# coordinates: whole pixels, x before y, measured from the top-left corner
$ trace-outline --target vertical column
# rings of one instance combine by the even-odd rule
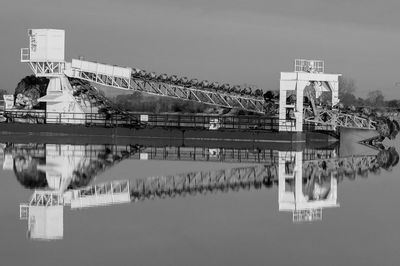
[[[295,130],[297,132],[302,132],[303,130],[303,107],[304,101],[303,103],[304,90],[306,86],[307,86],[309,82],[307,81],[301,81],[297,80],[296,85],[296,100],[295,119],[296,119]]]
[[[295,200],[296,208],[297,210],[297,205],[307,201],[303,193],[303,171],[302,173],[303,165],[303,159],[302,161],[303,153],[301,152],[296,152],[295,157],[295,168],[294,172],[295,178]]]
[[[302,163],[303,151],[297,152],[279,152],[278,163],[278,180],[279,184],[278,188],[279,202],[279,210],[289,210],[293,211],[296,209],[296,205],[298,196],[298,182],[300,182],[300,192],[302,192]],[[292,180],[294,179],[295,183],[295,191],[286,191],[286,180]]]
[[[332,106],[333,106],[339,103],[339,87],[338,82],[329,81],[328,83],[332,91]]]
[[[287,110],[291,108],[294,110],[295,106],[290,106],[286,104],[286,99],[288,95],[287,91],[295,91],[296,89],[296,80],[294,77],[290,76],[285,77],[287,73],[281,73],[280,87],[279,102],[279,131],[292,131],[296,129],[292,127],[292,126],[291,122],[287,121],[286,122],[286,118]],[[291,74],[293,73],[288,73]]]

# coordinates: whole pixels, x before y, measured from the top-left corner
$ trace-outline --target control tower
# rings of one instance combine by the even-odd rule
[[[316,98],[320,96],[322,92],[326,91],[331,92],[331,106],[334,106],[339,103],[338,92],[339,94],[338,79],[341,74],[328,74],[324,73],[324,61],[318,60],[295,59],[294,72],[281,72],[280,83],[279,108],[279,116],[280,122],[279,131],[290,131],[303,132],[303,123],[304,117],[303,113],[304,101],[304,94],[306,87],[311,87],[315,90]],[[294,103],[289,103],[287,99],[292,95],[296,97]],[[292,124],[287,120],[294,119],[296,123]]]

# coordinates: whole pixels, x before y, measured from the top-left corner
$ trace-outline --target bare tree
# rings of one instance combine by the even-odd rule
[[[339,98],[341,102],[342,103],[347,106],[354,105],[356,101],[356,97],[355,97],[354,93],[356,90],[356,85],[355,81],[351,78],[340,76],[339,79]]]
[[[356,90],[357,89],[355,81],[352,78],[341,76],[339,78],[339,97],[343,96],[347,94],[354,94],[354,93]]]
[[[383,106],[384,104],[384,97],[381,91],[379,90],[373,90],[375,91],[370,91],[367,96],[367,100],[366,98],[367,103],[371,105],[371,106],[375,106],[375,107],[379,106]]]

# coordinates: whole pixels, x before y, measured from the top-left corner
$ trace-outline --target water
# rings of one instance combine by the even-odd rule
[[[161,147],[94,145],[59,145],[34,143],[28,144],[10,143],[2,145],[3,159],[0,182],[1,258],[5,265],[121,265],[304,265],[309,264],[332,265],[398,265],[400,255],[398,251],[400,215],[398,206],[400,182],[395,149],[399,149],[399,141],[385,146],[393,146],[390,151],[383,152],[355,145],[352,149],[353,157],[349,157],[349,146],[310,147],[289,151],[270,150],[266,148],[255,150]],[[62,191],[64,205],[47,207],[47,216],[42,212],[45,208],[31,209],[26,220],[20,220],[19,205],[30,200],[35,188],[44,191]],[[104,196],[95,200],[87,194],[93,194],[94,188],[110,192],[110,183],[114,185],[114,198]],[[296,205],[293,196],[297,195]]]

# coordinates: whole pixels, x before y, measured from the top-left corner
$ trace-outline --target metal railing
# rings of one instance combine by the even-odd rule
[[[30,60],[30,49],[28,48],[21,48],[21,62],[29,62]]]
[[[22,123],[53,124],[71,124],[91,126],[114,127],[163,127],[186,128],[209,129],[255,130],[266,131],[278,131],[280,122],[279,118],[274,117],[252,116],[228,116],[208,115],[174,114],[145,114],[141,113],[117,114],[81,113],[70,113],[48,112],[41,110],[9,110],[4,112],[4,116],[7,120],[7,122]],[[296,123],[294,120],[284,120],[292,126]]]

